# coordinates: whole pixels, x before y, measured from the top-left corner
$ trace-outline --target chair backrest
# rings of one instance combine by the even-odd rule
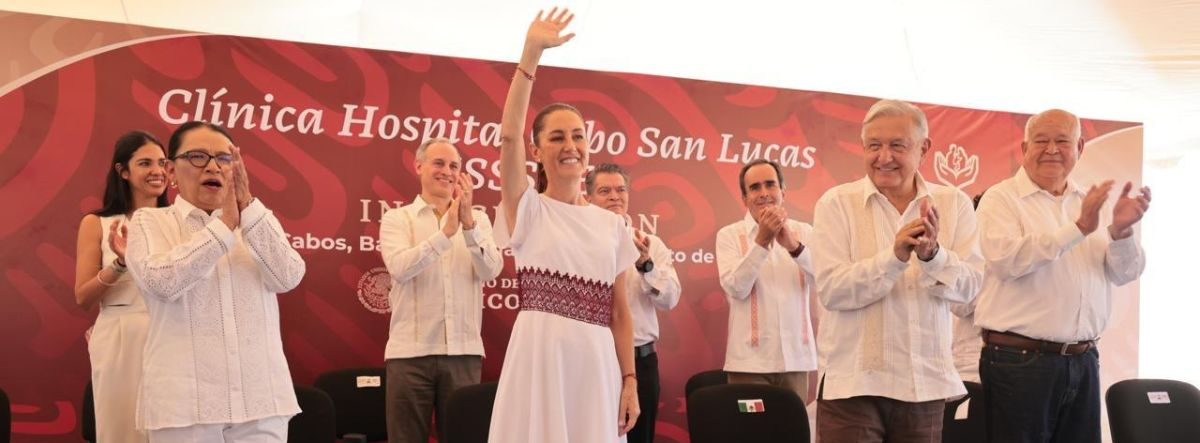
[[[314,387],[295,385],[294,387],[297,400],[302,412],[291,418],[288,425],[288,443],[337,443],[335,410],[333,402],[327,393]]]
[[[445,431],[446,443],[486,443],[488,439],[489,426],[498,385],[495,381],[468,386],[457,389],[450,395],[447,405],[447,416],[445,420]]]
[[[93,389],[92,383],[89,381],[86,385],[81,406],[80,423],[81,434],[84,441],[95,443],[97,439],[96,434],[95,415]]]
[[[809,443],[810,435],[806,409],[801,399],[791,390],[775,386],[743,384],[724,384],[697,389],[687,399],[687,413],[690,438],[693,443],[755,442],[760,443]]]
[[[987,441],[984,409],[984,404],[982,396],[982,387],[979,383],[963,381],[968,393],[964,398],[946,402],[943,424],[942,443],[974,443]],[[960,411],[964,406],[965,410]],[[965,413],[964,417],[960,412]]]
[[[1186,382],[1158,379],[1136,379],[1121,381],[1111,386],[1105,396],[1108,412],[1109,422],[1113,443],[1139,443],[1152,442],[1161,443],[1193,441],[1200,435],[1200,390]]]
[[[724,370],[716,369],[702,372],[695,374],[688,379],[685,386],[685,399],[690,396],[693,392],[701,388],[718,385],[722,385],[727,383],[727,375]]]
[[[7,393],[2,389],[0,389],[0,443],[10,443],[11,439],[11,404]]]
[[[367,368],[353,368],[330,371],[322,374],[314,381],[314,386],[328,394],[334,405],[336,421],[336,434],[339,438],[352,433],[365,434],[368,441],[381,441],[387,439],[386,413],[386,373],[383,367],[369,367]]]

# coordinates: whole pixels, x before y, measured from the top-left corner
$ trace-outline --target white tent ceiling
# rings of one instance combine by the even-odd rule
[[[580,14],[573,27],[580,35],[569,48],[549,54],[547,64],[592,69],[635,72],[813,90],[823,90],[1001,110],[1032,112],[1060,106],[1088,117],[1145,121],[1147,159],[1171,161],[1200,146],[1200,129],[1188,123],[1200,119],[1200,25],[1200,2],[1175,0],[1014,0],[1002,2],[933,0],[743,1],[710,5],[687,1],[579,0],[562,2]],[[0,9],[197,31],[499,60],[514,60],[524,26],[537,9],[553,5],[542,1],[514,0],[399,1],[395,0],[213,0],[202,2],[147,0],[0,0]]]
[[[1142,374],[1200,382],[1200,354],[1176,351],[1189,343],[1180,339],[1177,326],[1193,323],[1200,305],[1189,265],[1200,246],[1191,224],[1200,215],[1193,187],[1200,168],[1200,108],[1200,0],[895,0],[783,1],[745,0],[705,4],[693,1],[576,0],[562,2],[579,14],[572,28],[580,35],[568,47],[548,53],[545,64],[599,70],[620,71],[897,98],[986,109],[1031,112],[1059,106],[1087,117],[1145,122],[1146,182],[1155,187],[1155,207],[1146,218],[1143,240],[1152,262],[1142,280]],[[0,0],[0,9],[194,31],[507,61],[516,60],[522,33],[535,11],[554,4],[524,0],[210,0],[203,2],[163,0]]]

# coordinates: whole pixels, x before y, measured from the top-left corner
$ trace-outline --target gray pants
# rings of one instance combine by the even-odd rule
[[[387,389],[386,408],[389,443],[425,443],[429,441],[430,423],[436,407],[438,441],[444,441],[444,420],[448,398],[456,388],[480,383],[481,374],[481,356],[461,355],[451,356],[437,355],[399,359],[386,360]]]

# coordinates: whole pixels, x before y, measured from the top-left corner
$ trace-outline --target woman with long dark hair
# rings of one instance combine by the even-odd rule
[[[131,131],[118,139],[108,169],[102,208],[84,216],[80,224],[77,243],[75,298],[78,305],[86,309],[99,305],[100,312],[90,334],[88,347],[91,364],[97,442],[145,442],[147,437],[136,429],[135,417],[137,389],[141,379],[142,352],[148,327],[148,317],[146,307],[136,286],[126,272],[125,251],[126,221],[140,208],[166,206],[169,168],[163,147],[155,137],[143,131]]]
[[[631,313],[626,297],[623,271],[631,267],[639,255],[622,218],[597,206],[579,204],[581,183],[587,169],[588,153],[586,132],[581,112],[567,104],[550,104],[534,117],[530,148],[539,165],[538,190],[528,184],[525,166],[524,124],[538,62],[543,50],[566,43],[574,34],[561,34],[573,17],[568,11],[555,9],[545,19],[540,12],[527,32],[523,55],[512,80],[501,123],[501,204],[494,233],[499,245],[512,247],[520,281],[520,307],[504,360],[489,435],[490,442],[619,442],[634,425],[639,412],[634,365]]]

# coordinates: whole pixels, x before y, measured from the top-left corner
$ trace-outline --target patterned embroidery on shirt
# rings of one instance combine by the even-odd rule
[[[758,296],[755,287],[757,283],[752,288],[748,296],[750,303],[750,309],[751,347],[757,347],[759,344],[759,337],[760,333],[759,329],[758,308]],[[749,246],[746,234],[739,235],[741,253],[743,257],[748,253]]]
[[[179,272],[187,270],[181,269],[180,262],[209,262],[224,254],[222,250],[207,247],[216,240],[211,236],[206,236],[206,241],[186,252],[183,256],[174,258],[168,263],[151,263],[146,266],[143,275],[139,275],[141,285],[154,294],[167,297],[171,300],[177,299],[184,289],[195,283],[195,279],[189,278],[180,278]],[[134,220],[138,222],[137,228],[142,231],[142,238],[155,238],[146,225],[148,217],[139,217]],[[180,238],[189,238],[204,225],[192,226],[190,217],[185,226],[192,229],[184,231],[181,226]],[[148,256],[146,249],[150,246],[149,242],[139,242],[133,245],[139,249],[131,255],[138,256]],[[176,217],[172,207],[169,217]],[[200,257],[192,258],[196,253],[202,253]],[[151,224],[157,223],[151,220]]]
[[[613,285],[558,272],[527,268],[519,268],[517,272],[520,285],[520,310],[541,311],[584,322],[607,327],[612,323]]]
[[[244,243],[261,259],[265,266],[263,266],[270,275],[271,280],[281,287],[291,287],[298,283],[294,276],[305,274],[305,265],[303,261],[282,235],[282,229],[271,229],[270,214],[261,217],[248,227],[242,229]]]
[[[857,368],[862,371],[873,371],[882,370],[887,367],[885,357],[885,305],[889,304],[888,296],[861,309],[856,313],[862,326],[859,336],[857,355]],[[853,260],[864,260],[874,256],[880,244],[887,244],[887,240],[878,238],[875,223],[876,219],[885,220],[884,215],[876,213],[880,203],[876,199],[874,204],[859,207],[855,219],[862,222],[854,223],[857,233],[852,239],[855,254],[851,255]],[[903,284],[902,280],[896,284]]]
[[[196,275],[186,279],[190,285],[186,291],[177,301],[186,304],[189,315],[197,387],[196,394],[198,422],[230,421],[229,399],[225,392],[212,389],[213,386],[228,386],[228,368],[224,350],[225,346],[223,320],[223,308],[219,292],[220,286],[215,268],[207,271],[207,275]],[[205,230],[210,238],[215,238],[199,215],[193,213],[186,216],[181,231],[181,238],[186,239]],[[209,254],[215,253],[224,256],[224,245],[221,249],[207,248]],[[213,350],[219,350],[221,356],[212,356]]]

